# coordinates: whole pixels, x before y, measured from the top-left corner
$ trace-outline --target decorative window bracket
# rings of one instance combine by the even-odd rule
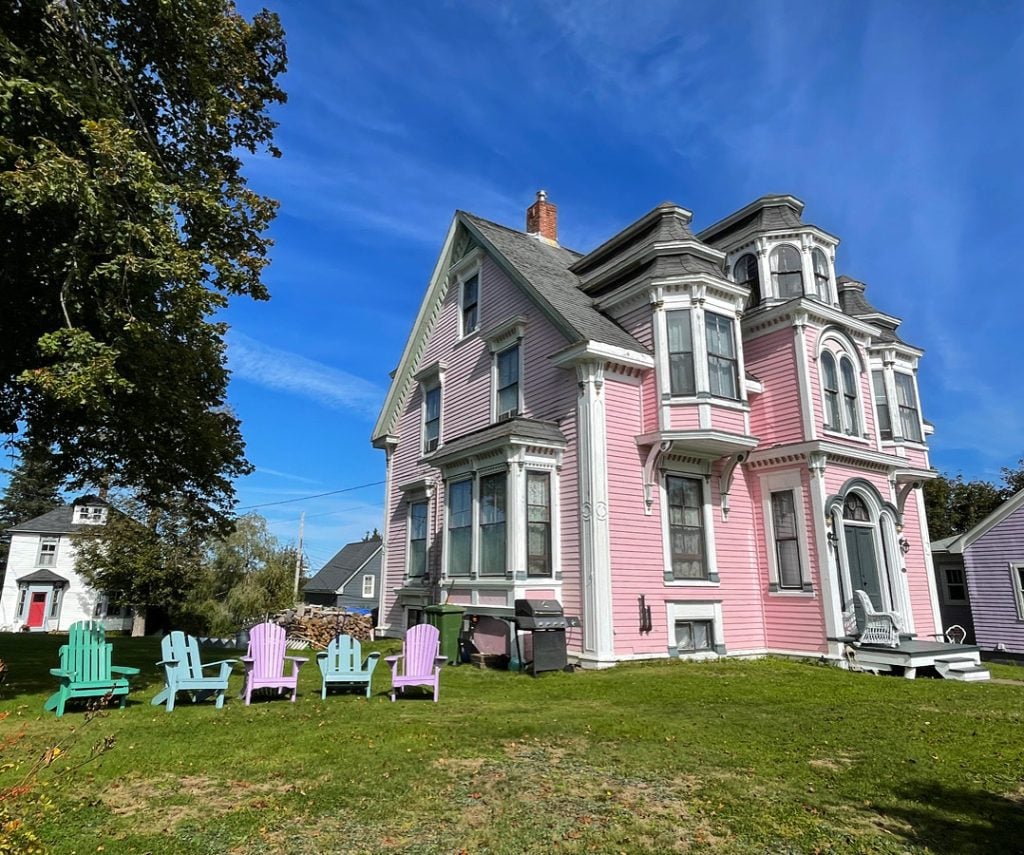
[[[654,442],[650,447],[643,468],[645,515],[651,515],[652,513],[655,482],[654,475],[656,465],[660,456],[671,448],[672,443],[668,441]]]
[[[749,452],[744,451],[727,457],[723,466],[719,481],[722,519],[727,521],[729,510],[729,495],[735,470],[738,465],[744,463],[749,456]]]
[[[905,503],[911,491],[918,488],[922,487],[922,481],[914,481],[904,483],[897,488],[897,524],[902,528],[903,524]]]

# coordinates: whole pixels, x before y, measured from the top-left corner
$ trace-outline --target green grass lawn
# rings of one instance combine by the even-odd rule
[[[442,675],[440,704],[409,689],[410,698],[390,703],[388,670],[381,662],[370,701],[354,693],[319,698],[319,672],[312,660],[303,670],[298,701],[262,700],[247,708],[237,697],[238,677],[223,711],[182,701],[171,715],[148,703],[161,686],[158,640],[115,638],[115,663],[142,667],[128,706],[88,721],[78,707],[59,720],[43,712],[60,637],[0,635],[0,655],[12,668],[0,705],[0,788],[20,783],[37,757],[63,739],[65,752],[36,776],[32,793],[8,804],[53,852],[96,853],[534,852],[987,853],[1024,852],[1024,684],[976,684],[878,677],[806,663],[771,660],[695,664],[667,662],[539,677],[450,666]],[[93,746],[109,736],[114,747],[82,766]],[[1004,667],[998,676],[1012,678],[1024,670]]]

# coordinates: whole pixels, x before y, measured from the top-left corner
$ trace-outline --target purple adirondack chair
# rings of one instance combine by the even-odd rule
[[[246,704],[250,705],[252,690],[262,688],[277,688],[280,695],[286,689],[292,689],[291,701],[296,701],[298,672],[301,665],[307,662],[307,658],[286,655],[286,633],[284,628],[272,622],[266,622],[253,627],[250,631],[248,654],[241,659],[245,667],[246,675],[244,695]],[[286,659],[292,662],[291,675],[284,675],[284,663]]]
[[[402,654],[386,657],[392,671],[392,684],[391,701],[396,701],[396,689],[400,687],[404,694],[405,686],[415,685],[433,688],[433,699],[436,704],[438,699],[440,670],[442,665],[447,661],[447,657],[438,655],[439,647],[439,630],[430,624],[420,624],[408,629],[404,642]],[[400,663],[402,674],[398,673]]]

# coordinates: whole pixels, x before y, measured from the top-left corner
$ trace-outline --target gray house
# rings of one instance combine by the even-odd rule
[[[350,543],[338,552],[303,588],[303,598],[305,603],[371,611],[376,614],[379,599],[379,589],[382,558],[382,540],[377,537],[370,540]]]
[[[968,641],[974,640],[988,656],[1024,659],[1024,491],[1019,491],[968,532],[958,536],[933,542],[931,546],[937,578],[940,608],[944,624],[959,623],[968,630]]]

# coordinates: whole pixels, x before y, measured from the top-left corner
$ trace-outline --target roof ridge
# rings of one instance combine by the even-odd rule
[[[532,239],[534,236],[528,233],[488,219],[461,209],[456,209],[458,213],[476,220],[512,233],[520,237]],[[585,254],[557,242],[556,244],[543,244],[554,249],[558,249],[569,253],[581,258]]]

